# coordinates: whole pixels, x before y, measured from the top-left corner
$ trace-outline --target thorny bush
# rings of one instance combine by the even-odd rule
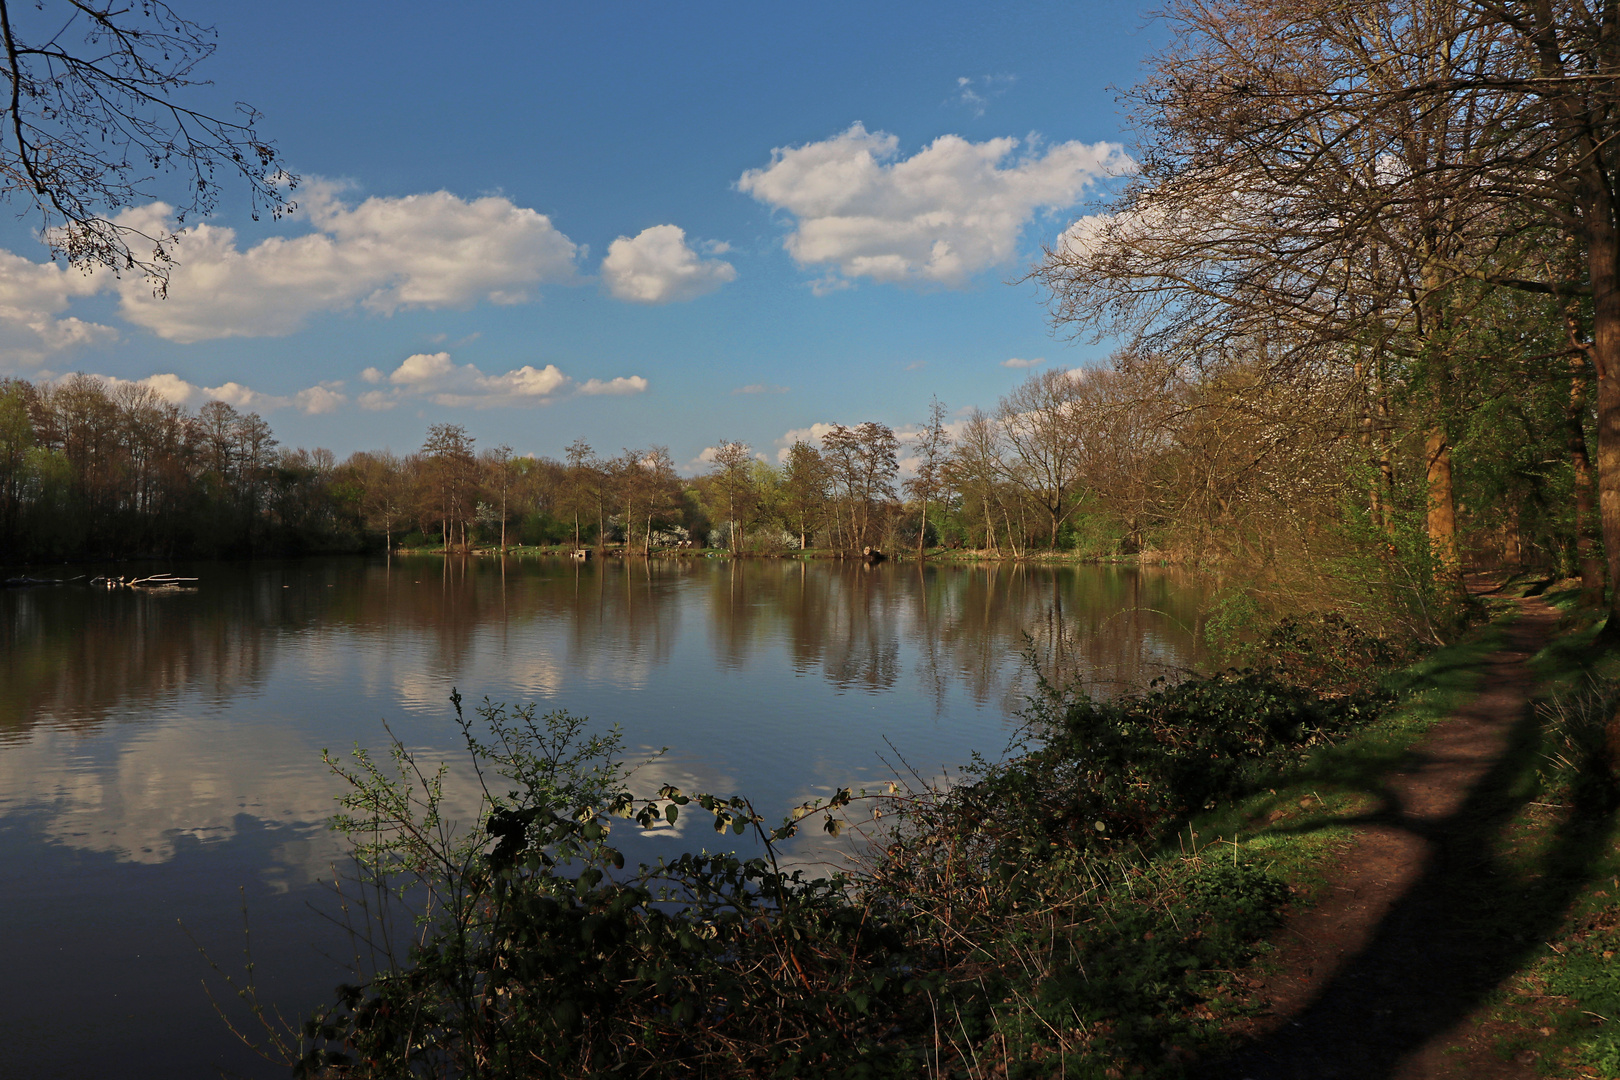
[[[976,763],[954,782],[905,784],[875,795],[844,790],[770,828],[747,800],[661,789],[656,797],[634,797],[618,731],[587,737],[581,718],[483,704],[474,723],[451,698],[483,792],[476,831],[456,832],[446,811],[446,769],[428,773],[396,742],[392,770],[362,752],[331,766],[351,786],[335,825],[350,836],[372,913],[408,901],[416,927],[403,956],[390,950],[399,927],[364,926],[378,958],[302,1028],[295,1073],[304,1077],[731,1077],[1090,1076],[1137,1065],[1172,1074],[1218,1037],[1209,1011],[1286,901],[1287,888],[1261,870],[1207,853],[1155,860],[1151,853],[1194,812],[1247,791],[1375,712],[1383,700],[1367,693],[1326,697],[1266,674],[1240,671],[1103,703],[1043,682],[1024,713],[1026,740],[1010,759]],[[703,812],[720,834],[750,834],[762,857],[701,853],[631,870],[609,837],[616,821],[651,829],[675,823],[682,810]],[[778,868],[780,847],[814,816],[834,835],[862,809],[867,851],[852,873],[814,879]]]

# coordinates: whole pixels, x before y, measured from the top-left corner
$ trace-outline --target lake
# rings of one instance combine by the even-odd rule
[[[331,878],[345,850],[324,825],[341,790],[320,754],[387,745],[384,723],[424,760],[459,760],[448,696],[540,705],[619,725],[638,761],[668,747],[637,783],[749,795],[768,819],[841,786],[878,785],[901,764],[936,778],[980,753],[997,757],[1017,728],[1016,711],[1034,684],[1026,656],[1105,695],[1194,665],[1203,592],[1197,579],[1168,570],[1106,567],[982,566],[703,559],[436,558],[424,557],[151,566],[200,578],[196,591],[165,594],[66,586],[0,590],[0,896],[8,943],[0,1006],[8,1027],[0,1077],[213,1077],[220,1066],[251,1076],[286,1075],[252,1055],[216,1016],[204,984],[226,1005],[238,1003],[202,955],[239,978],[249,943],[261,997],[295,1015],[323,1002],[347,973]],[[717,842],[707,827],[686,833],[616,837],[633,860]],[[793,854],[807,863],[827,856],[809,839]]]

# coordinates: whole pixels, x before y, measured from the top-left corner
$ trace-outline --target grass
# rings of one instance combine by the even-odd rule
[[[1596,645],[1598,622],[1580,607],[1574,589],[1545,595],[1563,616],[1558,635],[1530,663],[1542,690],[1535,709],[1519,724],[1506,760],[1480,784],[1478,823],[1463,823],[1452,840],[1474,860],[1473,879],[1453,883],[1463,895],[1453,917],[1497,959],[1505,976],[1473,1012],[1479,1039],[1495,1056],[1535,1062],[1545,1075],[1620,1078],[1620,846],[1615,817],[1620,746],[1607,747],[1597,734],[1620,702],[1620,656]],[[1490,654],[1502,646],[1512,617],[1499,607],[1497,619],[1393,677],[1404,703],[1345,741],[1324,749],[1273,789],[1195,821],[1187,833],[1200,844],[1231,843],[1235,858],[1261,867],[1289,882],[1304,903],[1318,897],[1352,848],[1356,821],[1378,810],[1383,784],[1428,732],[1477,694]]]
[[[1345,740],[1320,749],[1304,766],[1279,779],[1276,787],[1196,819],[1191,831],[1199,843],[1234,842],[1265,860],[1295,884],[1317,882],[1321,875],[1323,854],[1348,842],[1353,832],[1345,822],[1363,814],[1377,797],[1386,777],[1405,761],[1411,749],[1433,728],[1475,697],[1491,654],[1504,644],[1506,629],[1500,621],[1477,628],[1462,639],[1387,677],[1386,685],[1402,697],[1398,706]]]
[[[1615,745],[1613,720],[1620,697],[1620,655],[1597,644],[1600,619],[1579,607],[1576,589],[1548,593],[1547,600],[1563,614],[1563,632],[1531,660],[1543,688],[1537,704],[1539,724],[1523,783],[1531,793],[1503,833],[1506,859],[1526,881],[1547,890],[1562,886],[1571,894],[1562,919],[1536,946],[1527,964],[1498,992],[1484,1021],[1499,1057],[1536,1060],[1543,1075],[1620,1078],[1620,934],[1620,833],[1616,820],[1620,745]]]

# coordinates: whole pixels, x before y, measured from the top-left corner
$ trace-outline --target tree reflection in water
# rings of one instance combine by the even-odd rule
[[[201,961],[174,923],[181,915],[218,956],[231,954],[242,885],[249,889],[258,972],[281,971],[289,1007],[322,1000],[340,975],[311,961],[311,944],[330,928],[305,906],[332,900],[315,884],[341,852],[325,825],[337,790],[319,751],[384,745],[383,720],[426,761],[459,760],[447,779],[458,820],[470,819],[477,784],[457,755],[446,703],[450,689],[622,723],[628,747],[674,747],[641,778],[693,790],[748,793],[769,814],[841,787],[882,783],[891,744],[927,775],[1000,749],[1030,680],[1020,654],[1030,650],[1044,669],[1107,689],[1169,673],[1191,662],[1200,596],[1196,582],[1159,570],[775,561],[414,557],[150,567],[201,578],[197,591],[166,596],[65,586],[0,590],[0,853],[16,871],[0,885],[21,969],[40,974],[0,994],[17,1030],[53,1030],[61,1000],[106,1023],[77,1033],[61,1075],[105,1075],[113,1061],[151,1060],[150,1075],[202,1075],[240,1054],[197,989]],[[681,828],[623,840],[640,860],[725,842],[681,817]],[[794,864],[815,868],[834,854],[810,838],[786,853]],[[61,1040],[40,1040],[39,1076]],[[175,1065],[175,1042],[184,1042],[190,1066]]]
[[[551,659],[564,676],[635,679],[671,663],[680,631],[704,633],[717,670],[744,670],[782,646],[796,673],[818,672],[840,691],[882,693],[908,678],[940,707],[954,686],[978,703],[1017,707],[1029,685],[1020,657],[1031,653],[1049,676],[1081,679],[1102,694],[1177,672],[1194,663],[1201,591],[1196,579],[1177,571],[991,563],[969,566],[766,560],[612,559],[586,563],[561,560],[415,557],[380,563],[343,560],[187,567],[205,580],[199,591],[174,596],[70,587],[0,591],[0,732],[20,733],[35,724],[96,725],[116,711],[190,690],[222,703],[263,683],[282,643],[306,635],[340,635],[386,652],[408,637],[431,671],[465,671],[480,648],[518,649],[526,630],[542,625],[565,628],[566,651]]]

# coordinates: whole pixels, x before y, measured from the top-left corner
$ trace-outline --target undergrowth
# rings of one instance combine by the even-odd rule
[[[291,1034],[272,1030],[268,1047],[304,1077],[1055,1077],[1176,1076],[1222,1049],[1225,1024],[1248,1007],[1236,982],[1290,902],[1290,887],[1237,844],[1200,844],[1188,820],[1264,793],[1379,714],[1395,696],[1369,679],[1325,691],[1312,685],[1321,672],[1299,665],[1195,679],[1105,703],[1043,681],[1023,714],[1025,743],[1005,762],[976,761],[950,785],[896,783],[879,792],[843,791],[772,826],[746,799],[664,789],[638,797],[616,730],[590,736],[580,717],[483,703],[473,719],[455,711],[480,787],[479,829],[459,833],[448,821],[445,768],[427,769],[397,742],[384,763],[361,751],[330,764],[349,787],[336,825],[351,837],[358,873],[348,885],[363,962],[329,1005]],[[632,870],[613,841],[615,828],[665,829],[693,813],[721,834],[750,835],[760,856],[700,852]],[[854,825],[871,841],[853,872],[818,879],[780,869],[782,847],[804,827],[836,833]]]
[[[1620,1078],[1620,939],[1620,845],[1614,813],[1620,805],[1620,679],[1614,678],[1614,658],[1588,656],[1580,679],[1567,679],[1536,707],[1540,721],[1532,811],[1520,819],[1517,839],[1522,850],[1535,855],[1556,836],[1591,834],[1592,859],[1578,869],[1583,884],[1562,924],[1515,983],[1516,993],[1505,994],[1498,1014],[1511,1024],[1511,1033],[1499,1039],[1498,1051],[1506,1056],[1528,1048],[1543,1063],[1543,1071],[1573,1069],[1589,1077]],[[1568,672],[1570,658],[1567,647],[1547,658]],[[1545,873],[1556,874],[1566,868],[1550,866]]]

